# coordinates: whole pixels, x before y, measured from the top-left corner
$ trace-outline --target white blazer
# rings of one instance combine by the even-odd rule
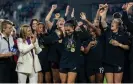
[[[38,54],[43,50],[39,47],[37,39],[35,43],[33,46],[32,42],[30,45],[26,42],[25,41],[25,44],[21,38],[18,38],[17,42],[19,51],[20,52],[17,64],[16,70],[17,72],[26,73],[32,73],[34,68],[35,72],[37,72],[41,71],[41,66],[39,61],[37,53]],[[31,52],[31,51],[32,48],[34,55],[34,59]],[[35,49],[34,49],[33,50],[34,47],[35,44],[35,47]]]

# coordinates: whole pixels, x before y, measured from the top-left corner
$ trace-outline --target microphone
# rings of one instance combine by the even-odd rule
[[[14,54],[17,54],[18,49],[16,45],[15,45],[11,48],[11,52]]]

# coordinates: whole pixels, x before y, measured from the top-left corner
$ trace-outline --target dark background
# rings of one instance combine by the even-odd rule
[[[43,22],[44,22],[44,20],[51,7],[52,4],[57,4],[58,6],[58,8],[56,12],[60,12],[63,17],[67,4],[68,6],[68,3],[71,7],[72,8],[70,9],[75,8],[75,17],[79,20],[80,15],[79,17],[80,12],[85,12],[87,14],[87,18],[91,20],[93,19],[94,15],[92,12],[94,11],[92,7],[94,7],[94,5],[98,5],[100,3],[117,4],[121,3],[124,4],[122,3],[133,1],[133,0],[0,0],[0,18],[3,18],[11,20],[18,26],[24,23],[29,23],[32,18],[36,18]]]
[[[81,11],[86,12],[86,13],[88,17],[88,18],[92,20],[93,18],[92,17],[93,7],[92,9],[93,5],[96,5],[102,3],[115,4],[124,3],[128,2],[133,1],[133,0],[69,0],[68,2],[71,6],[75,8],[75,13],[76,11],[75,16],[78,17],[79,17],[79,14]],[[64,0],[60,0],[60,2],[64,3],[62,1]],[[66,0],[65,0],[63,1],[68,1]]]

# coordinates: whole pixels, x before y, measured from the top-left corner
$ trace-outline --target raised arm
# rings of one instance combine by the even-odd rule
[[[68,5],[66,8],[65,17],[69,16],[68,15],[70,6]]]
[[[52,27],[52,21],[51,23],[50,19],[54,11],[57,7],[56,3],[55,5],[52,5],[52,7],[50,11],[46,17],[45,19],[46,25],[49,26],[47,27],[51,29]]]
[[[106,20],[108,8],[108,4],[104,4],[106,5],[99,6],[100,14],[99,12],[101,19],[101,23],[103,28],[107,28],[107,25]]]
[[[81,17],[80,18],[88,23],[89,27],[93,28],[96,32],[98,36],[99,34],[100,36],[101,32],[98,27],[97,29],[88,19],[87,21],[86,14],[83,12],[80,13]]]
[[[101,19],[101,21],[106,21],[106,17],[108,9],[108,4],[106,4],[99,7],[99,8]]]
[[[74,7],[71,14],[71,18],[74,18],[75,11]]]
[[[55,16],[53,24],[49,32],[49,34],[53,33],[57,28],[57,24],[58,20],[60,17],[60,13],[56,13]]]
[[[80,15],[81,17],[80,18],[88,23],[88,24],[91,28],[96,29],[96,28],[88,19],[87,21],[86,14],[83,12],[81,12]]]

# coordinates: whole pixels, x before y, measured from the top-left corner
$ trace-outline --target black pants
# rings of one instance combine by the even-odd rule
[[[15,71],[15,65],[10,59],[6,58],[7,59],[0,59],[0,83],[16,83],[17,81],[17,73]]]
[[[11,61],[11,72],[10,70],[11,74],[11,83],[18,83],[18,76],[16,70],[15,72],[16,68],[16,64],[14,60],[12,63]]]

